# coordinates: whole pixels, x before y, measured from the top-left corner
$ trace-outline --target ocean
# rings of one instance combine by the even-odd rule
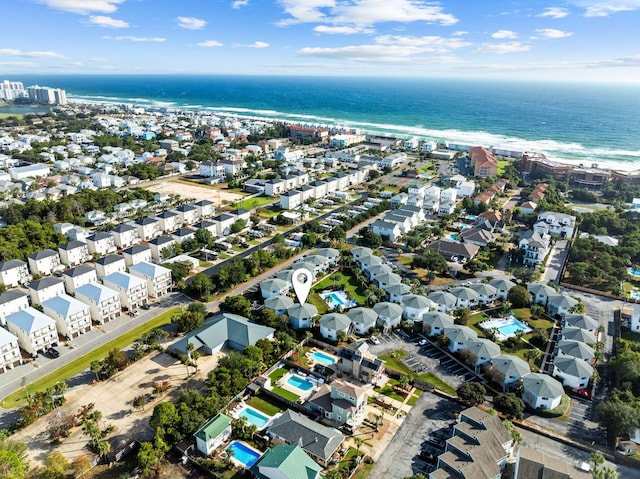
[[[205,109],[226,113],[324,125],[338,125],[360,129],[366,132],[473,145],[494,146],[502,149],[545,153],[551,159],[587,166],[597,163],[601,167],[629,170],[640,169],[640,86],[472,80],[249,76],[152,75],[65,75],[25,76],[11,80],[66,89],[69,100],[124,103],[190,109]]]

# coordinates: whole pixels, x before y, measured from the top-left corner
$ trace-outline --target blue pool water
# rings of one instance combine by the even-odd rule
[[[500,326],[496,328],[502,334],[506,337],[510,337],[516,335],[518,331],[530,332],[531,328],[518,320],[513,318],[510,323]]]
[[[236,460],[241,463],[248,468],[255,464],[259,458],[260,458],[261,454],[250,448],[241,442],[237,441],[233,441],[226,449],[226,451],[232,451],[232,457]]]
[[[640,300],[640,292],[636,291],[630,293],[630,297],[633,299]]]
[[[331,365],[335,363],[337,361],[333,357],[320,352],[315,351],[311,356],[311,359],[315,361],[324,365]]]
[[[305,391],[309,391],[314,385],[309,381],[296,375],[292,375],[287,379],[287,383],[292,386],[301,390]]]
[[[627,267],[627,272],[632,276],[636,277],[640,277],[640,269],[628,268]]]
[[[269,420],[269,418],[264,415],[256,410],[247,406],[238,416],[246,418],[247,423],[254,425],[259,429],[262,429],[266,425]]]
[[[457,234],[449,234],[448,237],[453,240],[456,240],[458,236]]]
[[[345,291],[335,291],[333,292],[325,293],[321,293],[320,296],[331,308],[335,308],[341,306],[344,308],[352,307],[358,304],[354,301],[349,299]]]

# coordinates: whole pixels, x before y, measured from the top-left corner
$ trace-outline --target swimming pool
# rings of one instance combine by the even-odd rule
[[[287,379],[287,383],[291,386],[304,391],[308,391],[313,388],[313,384],[308,380],[296,375],[292,375]]]
[[[448,237],[453,240],[457,240],[458,236],[457,234],[449,234]]]
[[[356,306],[357,302],[349,299],[345,291],[341,290],[327,293],[321,293],[320,296],[326,303],[329,307],[334,308],[340,306],[344,308]]]
[[[514,318],[511,318],[508,323],[503,325],[496,328],[502,335],[508,338],[516,335],[520,331],[529,332],[533,331],[529,326]]]
[[[330,365],[334,364],[337,360],[333,357],[317,351],[312,353],[311,358],[314,361],[327,366]]]
[[[634,291],[630,292],[630,298],[633,299],[640,300],[640,291]]]
[[[232,459],[238,462],[248,468],[254,465],[261,456],[261,454],[239,441],[233,441],[226,449],[227,452],[231,451],[230,455]]]
[[[627,270],[628,274],[634,277],[640,278],[640,269],[636,269],[629,267]]]
[[[257,429],[261,429],[268,423],[269,419],[268,417],[256,410],[248,406],[240,412],[239,417],[243,417],[247,419],[247,423],[254,425]]]

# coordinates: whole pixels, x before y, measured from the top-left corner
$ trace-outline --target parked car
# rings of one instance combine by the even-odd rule
[[[47,350],[47,352],[53,359],[58,358],[60,355],[59,351],[56,349],[52,347]]]
[[[426,339],[421,339],[418,343],[419,346],[423,346],[427,344],[428,342],[428,340]]]
[[[372,336],[369,340],[371,344],[375,345],[379,345],[380,344],[380,340],[376,336]]]

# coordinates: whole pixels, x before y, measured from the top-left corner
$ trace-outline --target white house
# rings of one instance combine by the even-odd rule
[[[138,244],[140,241],[138,234],[137,228],[130,224],[122,223],[117,226],[110,231],[112,235],[115,243],[118,248],[123,249],[128,248],[135,244]]]
[[[572,297],[565,294],[556,294],[548,297],[547,310],[548,314],[553,315],[558,315],[563,317],[571,311],[578,303],[578,301]]]
[[[466,308],[473,309],[477,307],[480,297],[474,290],[468,287],[461,286],[449,290],[449,293],[456,297],[456,308]]]
[[[81,334],[91,331],[92,327],[90,312],[90,307],[86,304],[75,298],[65,294],[51,298],[42,302],[43,313],[55,320],[58,332],[64,337],[69,339],[74,338]]]
[[[534,302],[538,304],[542,305],[546,307],[550,297],[556,295],[557,293],[555,289],[547,285],[540,283],[530,283],[527,285],[527,289],[531,294]]]
[[[432,300],[432,305],[435,307],[436,311],[447,313],[453,311],[456,307],[457,297],[447,291],[434,291],[428,294],[428,299]]]
[[[426,335],[433,337],[443,335],[445,329],[454,325],[454,319],[446,313],[438,311],[432,311],[423,315],[423,329]]]
[[[550,249],[550,235],[543,233],[527,231],[523,235],[519,243],[519,248],[524,252],[523,259],[523,264],[530,266],[537,266],[543,263]]]
[[[66,294],[65,293],[64,281],[56,277],[46,277],[41,280],[32,282],[27,285],[32,305],[40,304],[44,301],[53,297]]]
[[[397,284],[393,284],[389,286],[385,289],[389,301],[395,303],[401,303],[403,296],[404,296],[410,293],[411,289],[409,285],[402,283]]]
[[[322,337],[336,341],[341,333],[348,334],[352,326],[351,321],[348,316],[338,313],[329,313],[321,316],[319,320],[320,332]]]
[[[489,281],[489,284],[495,288],[496,288],[496,298],[505,300],[507,299],[508,293],[516,284],[508,279],[494,279]]]
[[[29,296],[21,290],[10,290],[0,294],[0,324],[4,326],[6,323],[6,317],[11,314],[29,307]]]
[[[299,190],[294,190],[283,193],[280,197],[280,206],[282,209],[289,210],[294,209],[298,207],[302,204],[303,193]]]
[[[58,335],[55,321],[39,311],[30,307],[11,314],[6,319],[7,329],[17,337],[19,344],[22,349],[33,357],[37,356],[39,352],[44,352],[51,347],[58,344]]]
[[[208,218],[212,217],[215,213],[215,204],[209,200],[203,199],[193,204],[197,210],[197,216],[201,219]]]
[[[173,245],[175,244],[175,240],[168,236],[159,236],[148,242],[148,246],[150,247],[153,261],[159,262],[161,260],[165,258],[163,251],[172,251]]]
[[[100,324],[102,324],[118,318],[121,314],[121,306],[119,293],[114,290],[96,282],[91,282],[77,288],[75,292],[76,298],[89,305],[92,320]]]
[[[443,333],[449,340],[448,348],[450,352],[455,352],[466,348],[468,343],[477,339],[477,333],[470,328],[466,326],[454,324],[454,325],[445,328]]]
[[[22,364],[22,356],[19,347],[18,337],[10,333],[3,328],[0,328],[0,372],[6,372],[6,371]]]
[[[192,225],[197,221],[198,217],[198,211],[196,207],[188,204],[184,204],[177,207],[174,211],[178,214],[179,218],[179,225]]]
[[[156,215],[160,228],[164,233],[173,231],[180,226],[180,219],[178,214],[174,212],[170,211],[164,211]]]
[[[97,282],[98,280],[96,271],[94,267],[84,264],[86,265],[80,265],[74,268],[65,271],[62,276],[67,294],[74,295],[77,288],[83,285],[93,282]]]
[[[407,294],[402,297],[401,303],[403,308],[403,317],[408,320],[416,321],[421,320],[423,315],[429,311],[432,305],[431,301],[427,298],[423,296],[414,294]]]
[[[87,245],[90,253],[100,256],[106,255],[112,253],[116,251],[116,247],[115,242],[113,235],[107,232],[97,232],[87,238]]]
[[[223,413],[219,413],[198,429],[194,435],[196,439],[196,447],[203,455],[208,456],[211,454],[230,438],[232,429],[231,426],[232,419]]]
[[[106,256],[99,258],[95,263],[97,275],[99,279],[101,279],[106,276],[118,272],[126,272],[126,262],[124,256],[116,254],[111,254]]]
[[[32,274],[37,274],[43,276],[49,275],[56,271],[64,269],[61,262],[59,253],[50,249],[47,249],[34,253],[28,256],[28,260],[29,268]]]
[[[491,340],[483,338],[479,338],[479,339],[468,341],[464,349],[466,351],[470,354],[470,360],[472,364],[477,370],[482,366],[490,363],[493,358],[499,356],[501,352],[499,346]]]
[[[512,355],[501,354],[501,355],[494,357],[491,362],[493,369],[497,372],[495,380],[502,385],[504,391],[519,385],[522,379],[531,373],[528,363],[519,357]]]
[[[592,366],[586,362],[577,358],[569,356],[559,356],[554,359],[553,366],[553,376],[557,377],[562,381],[563,385],[574,390],[582,389],[587,387],[592,376],[593,376],[594,370]]]
[[[374,305],[373,308],[378,315],[377,323],[383,327],[381,328],[385,331],[398,327],[401,322],[403,311],[403,307],[398,304],[390,302],[381,302]]]
[[[49,167],[43,164],[31,164],[31,165],[19,167],[9,168],[8,172],[12,180],[17,181],[24,180],[30,178],[46,177],[49,176],[51,171]]]
[[[146,281],[148,293],[150,297],[159,298],[170,291],[172,284],[172,279],[171,270],[162,266],[145,261],[142,261],[129,266],[129,273]]]
[[[122,256],[124,257],[127,268],[135,264],[142,262],[152,262],[152,252],[150,247],[139,244],[130,247],[122,251]]]
[[[119,292],[120,296],[120,302],[123,307],[133,311],[148,303],[148,297],[147,282],[143,279],[137,276],[123,272],[116,272],[103,277],[102,281],[104,285]]]
[[[394,241],[404,233],[400,225],[396,223],[383,220],[384,219],[378,219],[373,223],[371,228],[373,232],[379,235],[387,238],[391,241]]]
[[[537,373],[531,373],[522,378],[523,386],[522,400],[533,409],[553,409],[559,406],[564,394],[564,390],[562,384],[552,377],[545,374]]]
[[[139,219],[135,221],[135,225],[137,232],[138,238],[142,241],[148,241],[160,235],[161,231],[160,224],[158,220],[154,218],[150,217],[145,217]]]
[[[9,288],[14,287],[28,283],[32,278],[29,272],[26,262],[19,260],[10,260],[0,264],[0,282],[5,286]]]
[[[58,248],[60,258],[63,264],[70,266],[75,266],[88,261],[91,259],[87,244],[81,241],[72,240]]]
[[[223,164],[216,163],[209,161],[200,162],[199,171],[200,176],[207,178],[217,177],[221,177],[225,175],[225,169]]]
[[[281,279],[275,278],[273,279],[268,279],[260,283],[261,292],[263,299],[267,299],[273,296],[280,295],[285,295],[288,293],[290,288],[288,282]]]
[[[351,309],[347,312],[347,316],[351,321],[353,327],[356,333],[362,335],[369,334],[370,329],[375,327],[378,316],[374,309],[359,307]]]
[[[562,213],[547,211],[539,213],[537,218],[538,222],[534,226],[534,230],[536,231],[558,236],[563,239],[572,237],[574,232],[576,217]]]

